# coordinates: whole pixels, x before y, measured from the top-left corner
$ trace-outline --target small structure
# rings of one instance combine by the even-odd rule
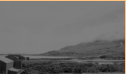
[[[11,68],[8,70],[8,74],[20,74],[24,71],[21,69]]]
[[[19,60],[15,60],[14,63],[13,67],[18,69],[22,69],[22,61]]]
[[[12,60],[25,60],[25,57],[21,55],[16,54],[18,55],[14,54],[16,55],[11,54],[9,55],[6,56],[6,57]]]
[[[24,70],[21,69],[22,67],[21,61],[19,60],[13,60],[6,57],[0,57],[0,74],[22,74],[20,73]],[[12,56],[12,58],[13,58],[13,57]]]
[[[18,69],[22,69],[22,60],[26,60],[24,59],[26,58],[20,55],[10,55],[6,56],[6,57],[14,61],[14,63],[13,67]]]
[[[7,59],[9,58],[1,57],[0,58],[0,73],[8,74],[8,69],[12,68],[13,66],[13,60]]]
[[[26,60],[29,60],[29,57],[26,57]]]

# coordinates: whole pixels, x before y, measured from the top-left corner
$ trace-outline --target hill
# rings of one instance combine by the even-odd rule
[[[119,40],[109,41],[101,40],[97,40],[93,42],[83,43],[83,42],[79,44],[71,46],[67,46],[63,48],[59,49],[61,50],[54,51],[50,51],[46,53],[40,54],[41,55],[56,56],[69,56],[84,57],[88,57],[86,56],[90,57],[103,56],[111,57],[109,56],[113,57],[120,58],[123,58],[124,60],[125,54],[125,40]]]

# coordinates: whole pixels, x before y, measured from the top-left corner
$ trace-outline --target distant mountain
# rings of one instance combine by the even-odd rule
[[[93,42],[83,43],[83,42],[77,45],[70,46],[66,46],[66,47],[59,49],[61,50],[54,51],[50,51],[46,53],[40,54],[41,55],[56,56],[75,56],[79,57],[92,56],[92,57],[95,56],[107,55],[115,57],[125,57],[125,41],[124,39],[122,40],[107,41],[103,40],[97,40]]]

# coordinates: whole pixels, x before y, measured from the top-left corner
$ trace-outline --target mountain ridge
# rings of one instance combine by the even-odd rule
[[[125,57],[125,39],[121,39],[121,40],[108,41],[104,40],[97,40],[92,42],[84,43],[83,42],[76,45],[71,46],[67,46],[62,48],[59,50],[51,51],[41,54],[38,55],[54,56],[74,56],[78,57],[93,56],[91,57],[96,56],[107,55],[115,57]]]

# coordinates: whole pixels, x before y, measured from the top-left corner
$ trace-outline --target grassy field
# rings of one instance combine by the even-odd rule
[[[37,60],[31,60],[27,61],[29,60],[24,60],[23,63],[38,63],[51,61],[56,62],[79,62],[83,63],[91,61],[89,62],[95,62],[104,63],[108,64],[106,63],[110,64],[108,63],[119,62],[125,62],[125,60],[46,60],[41,59]]]
[[[84,74],[126,74],[124,73],[81,73]]]
[[[124,73],[73,73],[76,74],[126,74]],[[61,73],[64,74],[74,74],[72,73]]]
[[[105,65],[98,65],[98,67],[96,63],[95,65],[90,64],[74,63],[76,62],[67,61],[63,60],[65,61],[61,60],[63,61],[59,60],[31,60],[27,61],[29,60],[25,60],[23,61],[24,67],[24,68],[26,67],[31,69],[27,70],[26,69],[26,73],[28,70],[29,72],[33,70],[36,70],[40,72],[56,71],[56,72],[59,71],[64,72],[67,68],[68,66],[70,69],[70,73],[58,73],[61,74],[126,74],[122,72],[126,71],[125,70],[124,65],[120,64],[122,65],[114,65],[116,64],[112,65],[107,65],[109,66]],[[102,73],[81,73],[75,72],[78,68],[76,68],[78,66],[80,71],[81,70],[82,72],[86,72],[88,71],[92,72],[97,71]],[[96,68],[100,67],[99,68],[101,69],[94,69]],[[105,68],[107,71],[103,71]],[[61,68],[62,66],[66,68]],[[54,73],[49,72],[49,73],[54,74]],[[82,66],[83,64],[83,68]],[[89,67],[90,65],[90,69]],[[101,70],[102,68],[103,70]],[[118,67],[120,68],[117,68]],[[112,72],[114,73],[111,73]]]

